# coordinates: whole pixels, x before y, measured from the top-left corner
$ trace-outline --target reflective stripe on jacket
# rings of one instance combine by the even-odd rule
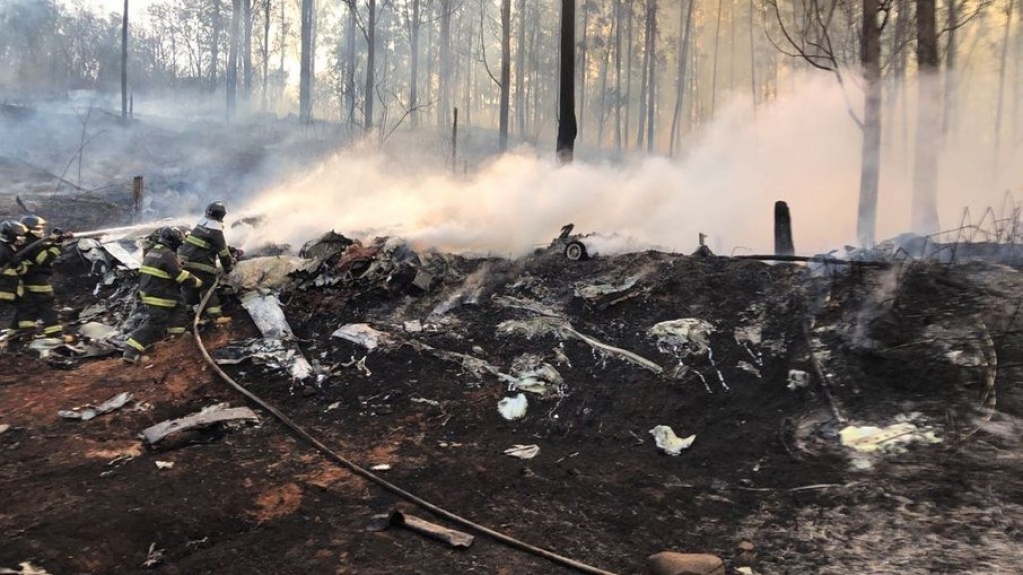
[[[143,303],[163,307],[173,307],[181,303],[180,284],[194,277],[187,270],[183,269],[176,253],[162,244],[157,244],[147,253],[139,270],[140,274],[140,295]]]
[[[214,273],[218,272],[216,264],[219,257],[221,267],[226,271],[230,271],[234,264],[223,233],[223,223],[204,218],[192,230],[178,250],[185,267]]]

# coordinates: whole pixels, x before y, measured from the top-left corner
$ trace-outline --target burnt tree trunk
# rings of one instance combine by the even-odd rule
[[[577,127],[575,113],[575,24],[576,0],[561,0],[562,9],[560,31],[560,77],[558,127],[556,146],[556,152],[559,162],[563,164],[572,163],[574,155],[574,144],[577,133]]]
[[[864,72],[865,93],[859,200],[857,220],[857,236],[862,247],[871,247],[875,244],[878,192],[880,172],[881,122],[881,103],[882,89],[880,79],[881,51],[881,32],[877,20],[880,7],[880,0],[862,0],[861,61]]]
[[[941,115],[938,86],[938,59],[935,0],[917,0],[917,33],[918,95],[912,212],[912,231],[925,235],[938,232],[937,195],[938,152],[941,137],[940,124],[936,120]]]
[[[121,65],[121,112],[122,122],[126,122],[128,117],[128,75],[127,71],[128,51],[128,31],[129,19],[128,15],[129,5],[129,0],[124,0],[122,20]]]
[[[300,109],[299,118],[302,123],[310,123],[312,119],[312,84],[313,80],[312,65],[314,54],[312,43],[312,33],[314,6],[314,0],[301,0],[301,28],[299,98]]]
[[[510,91],[510,68],[511,60],[510,45],[511,19],[510,14],[511,0],[501,0],[501,57],[500,80],[499,137],[499,151],[503,153],[508,149],[509,117]]]
[[[226,76],[226,115],[228,120],[234,119],[236,108],[238,56],[239,46],[239,37],[241,14],[241,6],[242,0],[233,0],[232,7],[231,25],[229,39],[229,49],[228,64]]]

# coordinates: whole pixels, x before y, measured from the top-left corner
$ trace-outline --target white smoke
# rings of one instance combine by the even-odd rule
[[[798,254],[820,253],[855,242],[861,139],[860,131],[849,117],[846,97],[832,78],[822,74],[802,78],[791,93],[759,109],[755,120],[747,107],[737,102],[725,107],[683,159],[645,158],[624,165],[575,163],[559,167],[550,153],[538,154],[525,150],[503,156],[469,176],[456,176],[444,169],[396,167],[379,154],[341,152],[309,173],[259,194],[241,212],[265,215],[268,223],[243,242],[249,247],[268,242],[298,245],[330,229],[353,238],[399,234],[420,248],[516,256],[549,242],[565,223],[574,223],[576,233],[599,232],[625,238],[617,247],[606,241],[602,253],[656,246],[663,250],[692,252],[698,244],[698,233],[709,234],[708,245],[718,254],[773,251],[773,207],[776,200],[786,200],[792,212],[794,240]],[[977,169],[979,158],[990,158],[990,147],[964,145],[961,149],[944,151],[938,204],[944,228],[957,226],[965,206],[979,214],[987,207],[1000,207],[1007,188],[1023,189],[1023,162],[1009,163],[995,182]],[[912,157],[885,149],[879,202],[878,239],[890,238],[908,228]],[[863,99],[853,92],[848,100]]]

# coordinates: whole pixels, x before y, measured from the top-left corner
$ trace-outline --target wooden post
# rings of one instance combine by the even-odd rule
[[[131,220],[134,224],[137,218],[140,213],[144,197],[144,184],[143,177],[141,175],[133,177]]]
[[[782,201],[775,202],[774,222],[775,226],[774,230],[775,250],[776,255],[795,255],[792,232],[790,213],[786,202]]]
[[[454,110],[451,141],[452,153],[452,171],[457,174],[457,140],[458,118],[458,109],[456,106]]]

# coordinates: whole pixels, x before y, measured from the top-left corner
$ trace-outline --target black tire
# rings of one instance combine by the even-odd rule
[[[567,244],[564,250],[564,254],[566,258],[572,261],[578,261],[588,259],[588,254],[584,244],[578,241],[574,241]]]

